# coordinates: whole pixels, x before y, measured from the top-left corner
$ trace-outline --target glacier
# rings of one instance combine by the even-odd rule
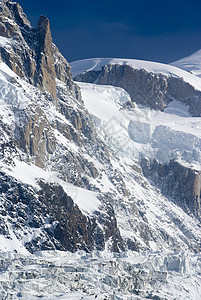
[[[44,251],[35,253],[35,255],[21,255],[13,253],[0,253],[0,266],[1,270],[0,283],[1,288],[0,293],[1,299],[26,299],[35,300],[40,298],[46,300],[65,299],[83,299],[87,300],[97,299],[101,300],[106,299],[116,299],[129,300],[136,299],[140,300],[145,299],[199,299],[200,295],[201,279],[197,274],[200,272],[201,264],[201,259],[200,255],[193,255],[189,253],[180,252],[168,253],[151,252],[147,253],[130,252],[118,254],[113,254],[106,251],[102,252],[95,251],[89,254],[85,252],[81,251],[75,253],[54,251]]]
[[[81,89],[83,99],[86,107],[92,116],[98,132],[103,136],[106,141],[111,141],[108,145],[116,151],[119,147],[120,151],[124,152],[126,156],[132,159],[139,159],[141,154],[149,158],[156,158],[162,162],[167,162],[173,159],[179,159],[184,164],[191,164],[200,171],[201,155],[200,151],[201,147],[201,118],[191,117],[188,111],[188,107],[175,100],[168,105],[164,112],[152,110],[134,103],[135,108],[127,110],[123,109],[123,104],[131,101],[130,96],[123,89],[110,86],[98,85],[94,84],[77,82]]]

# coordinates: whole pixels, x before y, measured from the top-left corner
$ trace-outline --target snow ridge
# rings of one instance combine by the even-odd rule
[[[157,74],[161,74],[170,77],[170,76],[178,78],[183,78],[183,80],[193,86],[197,90],[201,91],[201,80],[195,76],[174,66],[166,64],[159,63],[148,61],[130,59],[106,58],[90,58],[92,59],[87,59],[71,62],[72,75],[74,79],[78,74],[87,72],[88,71],[100,71],[103,66],[111,64],[114,65],[114,64],[123,65],[128,65],[135,69],[143,69],[147,71],[147,72],[151,72]]]
[[[194,75],[201,77],[201,50],[199,50],[189,56],[183,58],[176,61],[172,63],[171,64],[171,65],[189,72]]]

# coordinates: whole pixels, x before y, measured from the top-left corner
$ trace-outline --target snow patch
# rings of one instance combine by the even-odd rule
[[[13,177],[25,184],[31,185],[35,188],[40,189],[38,182],[38,180],[42,179],[50,183],[56,183],[62,186],[67,195],[71,197],[81,210],[85,214],[91,215],[98,210],[101,204],[97,197],[98,197],[98,193],[86,190],[87,189],[80,188],[66,182],[58,178],[56,172],[49,172],[42,169],[32,164],[28,164],[19,160],[15,159],[14,162],[15,165],[10,167],[9,169],[3,167],[4,170],[8,175]]]
[[[187,106],[184,104],[176,100],[171,101],[168,105],[164,110],[165,113],[169,114],[173,114],[177,116],[186,117],[190,117],[189,110],[188,106]]]
[[[96,211],[98,211],[101,204],[97,197],[98,197],[98,193],[87,190],[73,185],[65,182],[59,179],[55,178],[54,177],[54,181],[60,184],[63,188],[67,195],[71,196],[71,197],[81,210],[84,214],[91,215]]]
[[[7,79],[8,77],[9,76],[13,78],[17,78],[18,77],[5,63],[1,62],[0,63],[0,72],[1,76],[4,76],[4,79]]]
[[[29,252],[17,238],[13,232],[11,228],[9,228],[9,231],[10,235],[9,239],[4,236],[5,235],[0,235],[0,251],[5,252],[13,252],[18,253],[22,255],[26,255],[30,254]]]
[[[32,164],[28,164],[22,161],[15,159],[14,162],[15,165],[14,166],[9,168],[10,169],[5,169],[5,171],[8,175],[13,177],[25,184],[31,185],[32,186],[36,188],[39,188],[39,184],[38,186],[37,181],[39,179],[43,179],[47,180],[50,178],[50,174],[47,172],[36,166]]]
[[[1,36],[0,37],[0,47],[6,47],[7,45],[11,45],[12,41],[11,39]]]

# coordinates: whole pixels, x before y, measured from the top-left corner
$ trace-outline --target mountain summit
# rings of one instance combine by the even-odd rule
[[[1,37],[0,42],[1,59],[19,76],[27,80],[31,84],[37,87],[42,91],[48,91],[56,100],[56,79],[67,82],[73,95],[78,94],[77,88],[73,83],[70,71],[70,65],[61,54],[57,48],[52,42],[49,20],[44,16],[40,16],[38,23],[36,28],[33,28],[27,18],[19,4],[11,1],[2,1],[0,4],[0,33]]]

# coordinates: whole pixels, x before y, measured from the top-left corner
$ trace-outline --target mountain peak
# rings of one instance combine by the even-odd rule
[[[50,31],[50,25],[49,20],[46,16],[42,15],[41,15],[37,24],[37,30],[40,30],[46,32],[46,31]]]
[[[44,52],[48,52],[49,55],[51,53],[52,39],[51,35],[50,24],[49,19],[45,16],[41,15],[37,24],[37,38],[40,50],[40,51]]]
[[[188,56],[178,60],[170,64],[172,65],[182,69],[191,73],[199,77],[201,77],[201,49]]]
[[[40,90],[49,92],[55,100],[57,99],[56,92],[56,78],[66,83],[69,88],[69,91],[78,98],[80,98],[78,89],[74,83],[73,83],[69,64],[61,54],[56,46],[53,44],[52,39],[49,20],[46,16],[42,15],[40,17],[36,28],[33,28],[22,8],[17,2],[7,1],[0,1],[0,59],[4,62],[19,76],[26,79],[31,84],[38,87]]]
[[[15,2],[14,2],[11,0],[5,0],[2,3],[2,5],[3,7],[7,7],[9,9],[10,17],[14,19],[14,20],[18,25],[23,26],[27,25],[28,26],[32,26],[27,18],[27,17],[19,3]]]
[[[38,54],[39,62],[38,75],[37,84],[42,85],[44,89],[50,92],[52,96],[56,99],[56,81],[55,83],[56,75],[54,63],[54,56],[52,46],[52,39],[51,35],[49,19],[45,16],[41,15],[38,22],[37,27],[37,34],[36,34],[38,46]]]

